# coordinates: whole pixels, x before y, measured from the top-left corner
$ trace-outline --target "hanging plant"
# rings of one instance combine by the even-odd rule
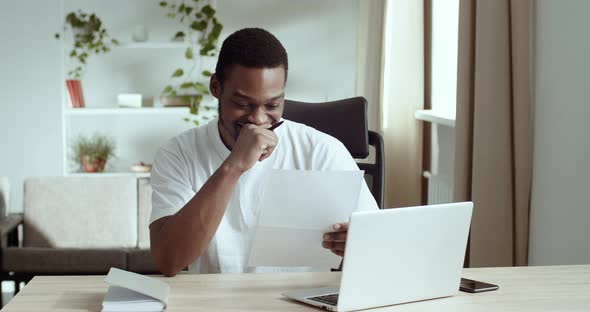
[[[66,17],[64,27],[64,34],[68,29],[72,30],[74,42],[73,47],[68,56],[76,61],[73,69],[69,70],[67,74],[69,78],[76,79],[81,79],[86,70],[87,60],[91,55],[96,54],[106,53],[110,51],[111,47],[119,44],[118,40],[110,37],[101,20],[94,13],[90,14],[78,10],[77,12],[70,12]],[[59,33],[54,36],[58,39],[61,37]]]
[[[174,40],[183,40],[188,44],[183,55],[190,65],[186,68],[176,68],[171,75],[172,83],[166,86],[162,92],[163,98],[179,98],[182,106],[189,106],[191,115],[198,115],[203,97],[209,94],[208,82],[213,72],[203,68],[203,60],[208,57],[215,57],[218,51],[217,46],[218,40],[223,27],[216,17],[216,11],[208,1],[200,0],[173,2],[162,1],[158,4],[167,10],[166,17],[180,21],[183,28],[174,35]],[[185,121],[192,121],[199,126],[199,120],[185,117]],[[206,110],[213,110],[214,106],[202,106]],[[206,116],[201,116],[201,119],[210,119]]]

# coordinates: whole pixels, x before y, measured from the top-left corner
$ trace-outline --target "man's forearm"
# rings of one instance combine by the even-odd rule
[[[224,163],[208,180],[194,197],[179,211],[174,215],[168,218],[159,229],[151,229],[152,233],[151,247],[153,255],[162,273],[168,276],[173,276],[205,252],[222,219],[237,181],[241,175],[240,171]]]

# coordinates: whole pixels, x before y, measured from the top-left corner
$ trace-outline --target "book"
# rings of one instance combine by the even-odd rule
[[[83,97],[81,81],[79,80],[67,79],[66,81],[66,85],[69,95],[70,102],[73,108],[78,108],[85,107],[84,99]]]
[[[146,312],[155,312],[164,311],[167,305],[170,288],[168,284],[162,281],[146,276],[115,268],[111,268],[105,280],[110,285],[102,304],[102,311],[105,312],[141,311]]]

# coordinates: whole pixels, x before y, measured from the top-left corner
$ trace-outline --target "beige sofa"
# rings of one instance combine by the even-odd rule
[[[2,280],[29,281],[34,275],[69,274],[106,274],[111,266],[141,273],[154,273],[158,272],[149,252],[149,220],[151,209],[151,187],[147,178],[136,178],[132,176],[105,176],[97,175],[89,177],[59,177],[33,178],[25,181],[23,214],[11,214],[0,222],[0,230],[2,237],[2,246],[0,255]],[[22,223],[22,238],[17,229]]]

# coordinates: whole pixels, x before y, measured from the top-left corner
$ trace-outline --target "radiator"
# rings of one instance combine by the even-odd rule
[[[428,172],[425,172],[424,175],[428,180],[428,204],[435,204],[448,203],[453,202],[453,183],[452,178],[444,175],[433,175]]]
[[[430,171],[424,172],[424,177],[428,178],[428,196],[427,200],[428,204],[437,204],[453,202],[454,172],[454,158],[455,149],[454,128],[445,126],[440,126],[433,124],[431,136],[431,156]]]

